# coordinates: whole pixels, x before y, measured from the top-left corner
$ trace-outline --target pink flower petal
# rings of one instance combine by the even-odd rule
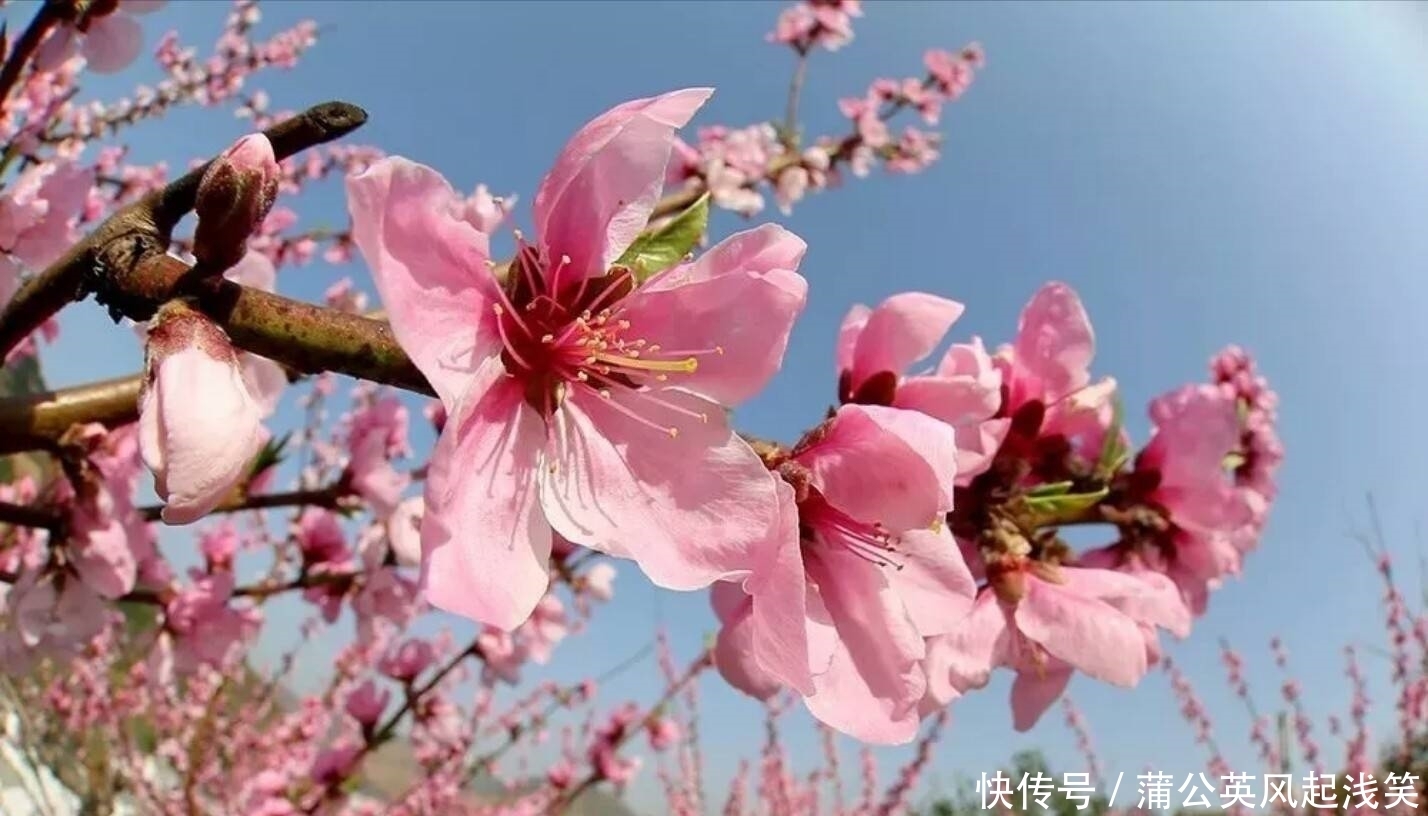
[[[762,667],[754,656],[755,651],[753,646],[754,628],[747,610],[722,627],[715,642],[714,657],[715,666],[723,678],[735,688],[757,699],[765,700],[774,696],[781,688],[779,680]],[[737,586],[731,584],[737,592],[743,593]]]
[[[803,695],[815,693],[810,664],[806,601],[807,585],[800,543],[797,505],[792,487],[781,479],[776,481],[780,518],[768,542],[768,547],[758,568],[745,585],[752,597],[753,655],[766,670]]]
[[[690,350],[698,368],[693,373],[671,378],[671,383],[727,405],[736,405],[759,391],[781,366],[792,326],[806,302],[807,282],[795,272],[807,246],[799,237],[771,223],[730,237],[691,263],[674,268],[628,298],[620,316],[631,323],[630,335],[645,338],[669,351]]]
[[[1040,393],[1047,402],[1052,402],[1089,383],[1089,367],[1095,352],[1094,334],[1087,314],[1074,290],[1064,283],[1051,282],[1041,288],[1022,312],[1015,347],[1015,366],[1019,372],[1024,372],[1039,384]]]
[[[713,89],[688,89],[620,104],[586,124],[567,143],[539,187],[533,205],[536,229],[548,258],[556,262],[563,254],[572,260],[562,272],[563,280],[576,281],[603,274],[645,228],[661,191],[675,131],[684,126],[711,95]]]
[[[832,506],[860,521],[879,524],[894,532],[927,527],[951,507],[956,455],[954,431],[950,426],[917,412],[877,406],[847,405],[840,408],[821,439],[809,448],[797,454],[797,460],[812,471],[814,484]]]
[[[692,590],[752,569],[777,516],[774,480],[756,454],[727,425],[723,408],[690,394],[669,390],[640,395],[618,388],[608,400],[590,391],[574,389],[555,416],[542,482],[541,499],[547,518],[559,533],[590,548],[632,557],[653,582],[668,589]]]
[[[143,31],[138,21],[126,14],[112,13],[91,22],[82,42],[81,50],[89,69],[100,74],[114,73],[126,67],[136,59],[142,49],[143,41]]]
[[[1018,628],[1048,652],[1096,679],[1125,687],[1134,686],[1146,672],[1146,657],[1143,638],[1133,620],[1104,601],[1079,594],[1074,588],[1028,577],[1027,594],[1016,607],[1015,617]]]
[[[157,370],[141,410],[141,448],[145,462],[155,474],[156,489],[166,501],[162,519],[169,524],[188,524],[203,516],[220,503],[246,471],[262,444],[261,409],[252,399],[238,369],[233,364],[213,358],[196,346],[174,352],[157,364]]]
[[[942,528],[935,532],[928,530],[912,530],[900,536],[896,554],[897,568],[886,571],[887,577],[895,592],[902,601],[919,633],[925,638],[948,633],[963,625],[965,617],[970,613],[976,593],[976,584],[950,532]]]
[[[852,369],[857,383],[882,371],[901,373],[930,354],[964,310],[963,304],[924,293],[910,292],[891,296],[872,311],[857,340]]]
[[[488,268],[489,238],[460,218],[461,197],[436,170],[396,157],[380,160],[347,181],[354,243],[368,263],[397,340],[430,382],[451,414],[478,366],[499,347],[490,294],[495,281]]]
[[[835,359],[838,373],[851,372],[854,364],[854,357],[859,337],[864,329],[873,310],[862,304],[855,304],[845,316],[840,328],[837,340]]]
[[[954,694],[986,686],[992,669],[1003,662],[1010,644],[1006,615],[992,590],[984,590],[979,595],[963,624],[947,634],[928,640],[928,671],[934,690],[941,699],[950,699]]]
[[[927,679],[922,662],[926,647],[880,569],[848,552],[822,552],[808,563],[809,574],[819,586],[819,595],[810,595],[810,616],[831,620],[840,639],[828,670],[814,677],[815,693],[804,700],[816,718],[862,741],[879,744],[902,744],[914,738],[919,720],[918,706],[926,691]],[[824,609],[816,608],[820,595]]]
[[[1043,676],[1030,672],[1022,672],[1018,674],[1013,684],[1011,693],[1014,727],[1018,732],[1028,731],[1064,691],[1073,673],[1068,669],[1045,672]]]
[[[425,494],[425,512],[421,533],[423,555],[422,581],[428,601],[436,607],[509,631],[526,621],[549,585],[548,567],[553,533],[539,511],[536,474],[545,428],[540,418],[526,403],[518,382],[506,378],[499,360],[491,359],[478,371],[462,404],[445,428],[430,461]]]

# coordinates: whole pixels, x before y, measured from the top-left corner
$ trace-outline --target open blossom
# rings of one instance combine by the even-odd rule
[[[1074,670],[1125,688],[1137,684],[1147,670],[1148,654],[1141,626],[1189,627],[1173,591],[1111,570],[1062,567],[1013,556],[987,565],[989,585],[981,591],[972,610],[961,625],[928,641],[928,695],[942,705],[964,692],[985,686],[993,668],[1004,666],[1017,673],[1011,695],[1016,730],[1027,731],[1064,690]]]
[[[1089,318],[1078,296],[1069,285],[1053,281],[1042,286],[1021,313],[1015,343],[999,348],[993,359],[1003,373],[1006,398],[999,415],[1014,418],[1021,414],[1040,414],[1041,420],[1032,431],[1043,439],[1061,436],[1085,461],[1096,461],[1114,416],[1116,381],[1109,377],[1093,383],[1089,368],[1095,352],[1095,337]]]
[[[934,370],[905,377],[904,372],[931,353],[964,310],[962,304],[925,293],[912,292],[892,295],[875,309],[856,304],[844,318],[838,341],[839,396],[842,402],[885,405],[919,411],[948,423],[956,430],[958,482],[965,484],[988,468],[1008,430],[1010,419],[997,416],[1001,403],[1002,377],[978,338],[950,347]]]
[[[232,572],[219,572],[211,575],[196,575],[192,584],[179,592],[166,604],[164,634],[155,655],[166,674],[170,671],[186,674],[203,665],[216,667],[225,665],[235,652],[256,634],[261,622],[261,613],[254,608],[238,609],[231,602],[236,584]]]
[[[970,606],[976,585],[954,541],[939,522],[951,508],[956,466],[955,434],[950,426],[919,413],[881,406],[846,405],[827,423],[806,436],[779,467],[786,481],[780,484],[782,522],[761,563],[741,586],[732,582],[715,585],[711,601],[723,625],[716,648],[716,665],[733,685],[757,697],[767,697],[784,684],[800,692],[815,718],[868,743],[903,743],[914,737],[926,688],[924,639],[956,629]]]
[[[261,424],[262,407],[254,400],[240,368],[238,355],[222,330],[203,315],[175,300],[161,308],[148,330],[146,380],[140,408],[140,445],[144,461],[155,477],[155,490],[165,502],[162,519],[169,524],[188,524],[200,518],[222,502],[242,478],[265,441],[266,433]]]
[[[803,52],[816,45],[831,51],[837,50],[853,40],[852,18],[862,16],[861,0],[801,0],[780,14],[775,30],[767,36],[770,41],[791,45]]]
[[[410,476],[392,466],[390,457],[404,453],[406,448],[407,410],[395,397],[386,397],[376,401],[353,416],[348,436],[350,458],[346,470],[346,477],[352,489],[368,503],[377,518],[386,518],[395,512],[405,490],[410,483]]]
[[[441,398],[449,417],[430,461],[422,529],[424,587],[432,604],[508,630],[524,622],[546,591],[553,530],[573,541],[637,562],[654,582],[670,589],[695,589],[747,568],[778,512],[773,481],[754,452],[727,426],[725,408],[754,394],[780,366],[791,324],[804,305],[806,282],[795,272],[806,244],[773,224],[735,235],[694,260],[643,280],[616,262],[645,227],[661,190],[673,135],[709,97],[709,90],[687,90],[622,104],[585,125],[566,146],[536,192],[533,210],[539,241],[523,243],[504,278],[490,264],[488,237],[464,218],[461,197],[435,171],[397,157],[380,161],[348,182],[354,241],[371,267],[397,338]]]
[[[91,3],[80,19],[62,26],[51,34],[36,57],[38,63],[45,71],[54,68],[77,52],[84,57],[90,70],[105,74],[116,73],[131,64],[143,48],[143,34],[141,25],[132,15],[147,14],[162,7],[166,0],[111,0],[107,2]]]

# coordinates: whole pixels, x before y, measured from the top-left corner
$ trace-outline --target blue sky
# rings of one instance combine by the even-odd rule
[[[785,224],[808,241],[809,302],[777,381],[736,415],[754,433],[791,439],[833,399],[832,341],[847,306],[912,288],[941,293],[969,305],[953,336],[1007,340],[1024,301],[1048,278],[1066,280],[1081,293],[1098,332],[1097,371],[1119,379],[1137,439],[1145,439],[1144,404],[1155,394],[1204,375],[1207,357],[1231,341],[1253,350],[1281,397],[1282,432],[1289,455],[1272,524],[1244,579],[1221,590],[1189,641],[1170,647],[1220,718],[1219,740],[1238,769],[1253,770],[1243,717],[1221,682],[1215,640],[1225,635],[1249,655],[1263,705],[1278,691],[1265,643],[1283,634],[1312,712],[1346,710],[1342,645],[1383,643],[1376,577],[1351,533],[1366,525],[1364,494],[1373,491],[1405,572],[1415,573],[1426,445],[1416,432],[1428,389],[1422,376],[1428,273],[1428,14],[1410,4],[989,4],[869,2],[853,44],[837,54],[815,54],[803,102],[809,132],[843,132],[834,102],[878,77],[917,74],[924,49],[982,41],[989,61],[969,95],[946,111],[943,161],[919,177],[874,177],[806,201]],[[323,38],[297,71],[263,79],[279,108],[341,97],[365,106],[373,118],[355,139],[434,166],[465,190],[479,182],[524,196],[517,220],[526,225],[533,188],[564,141],[584,121],[618,102],[685,86],[714,85],[718,92],[695,122],[739,124],[780,115],[792,56],[761,41],[781,6],[776,3],[283,3],[265,5],[270,29],[310,15],[324,24]],[[1178,717],[1164,678],[1156,673],[1130,693],[1079,680],[1073,685],[1110,771],[1199,771],[1202,758]],[[703,596],[656,593],[625,566],[616,605],[559,655],[551,671],[561,679],[596,673],[647,642],[651,619],[666,622],[687,655],[714,625]],[[931,779],[991,769],[1020,747],[1042,746],[1061,770],[1085,770],[1055,713],[1028,735],[1012,735],[1004,681],[959,704]],[[44,354],[51,382],[65,384],[137,370],[140,347],[89,303],[64,313],[64,337]],[[174,167],[222,148],[242,127],[218,114],[183,112],[132,132],[138,159],[169,158]],[[715,780],[727,779],[734,757],[756,755],[756,707],[712,680],[703,686],[705,744]],[[219,29],[223,4],[179,2],[145,21],[151,39],[174,25],[205,47]],[[372,290],[361,263],[339,271],[320,264],[285,272],[279,290],[311,300],[343,273]],[[658,677],[651,664],[610,683],[603,699],[651,698]],[[306,224],[339,224],[346,216],[334,184],[307,197]],[[155,77],[143,66],[92,87],[104,95]],[[1387,690],[1376,688],[1382,735],[1392,720]],[[647,774],[635,794],[649,802],[654,777]],[[739,227],[738,218],[721,217],[718,236]]]

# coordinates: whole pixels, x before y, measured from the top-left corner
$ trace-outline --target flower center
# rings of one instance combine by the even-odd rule
[[[548,418],[575,387],[599,395],[617,409],[648,425],[649,421],[631,410],[630,402],[654,402],[675,413],[707,422],[707,416],[669,403],[649,394],[675,377],[695,373],[700,355],[722,354],[722,348],[668,350],[644,337],[622,315],[624,299],[639,286],[632,270],[621,266],[613,267],[603,276],[578,280],[561,280],[569,257],[550,262],[535,247],[522,243],[504,285],[498,285],[498,300],[492,307],[502,345],[502,359],[509,374],[525,381],[527,402]],[[656,425],[661,430],[676,436],[676,428]]]
[[[831,505],[815,491],[811,491],[808,499],[798,504],[802,541],[818,546],[842,549],[879,567],[891,567],[900,571],[905,566],[897,560],[897,538],[878,525],[860,521],[849,516]]]

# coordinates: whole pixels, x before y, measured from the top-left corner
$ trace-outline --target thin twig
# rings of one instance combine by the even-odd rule
[[[62,4],[53,0],[45,0],[25,30],[15,44],[14,49],[8,56],[0,70],[0,104],[7,100],[25,66],[31,61],[40,46],[53,27],[61,20],[59,9]]]

